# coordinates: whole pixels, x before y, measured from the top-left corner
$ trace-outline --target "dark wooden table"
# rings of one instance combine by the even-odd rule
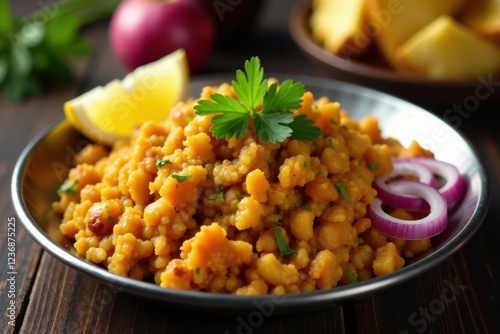
[[[54,89],[45,95],[29,99],[19,105],[0,100],[0,261],[2,270],[0,274],[0,333],[7,333],[210,333],[468,333],[500,333],[500,327],[500,179],[500,134],[497,123],[491,120],[492,116],[500,111],[500,105],[482,103],[460,126],[459,130],[475,145],[489,172],[491,183],[491,206],[484,223],[470,241],[444,262],[414,279],[359,301],[318,311],[299,314],[267,317],[259,326],[252,328],[241,326],[245,317],[196,314],[152,303],[117,291],[64,265],[47,253],[26,233],[13,208],[10,191],[10,182],[14,165],[21,151],[32,138],[47,126],[63,115],[62,106],[63,102],[95,86],[123,76],[125,71],[114,57],[108,45],[107,32],[108,22],[94,23],[83,32],[95,47],[94,56],[78,65],[79,79],[75,84],[62,88]],[[218,48],[206,69],[201,73],[194,75],[193,80],[204,74],[232,72],[251,56],[259,55],[267,71],[295,74],[322,75],[300,52],[288,34],[287,21],[292,2],[285,0],[274,0],[268,2],[245,42],[235,43],[233,47]],[[8,223],[15,223],[16,273],[12,278],[7,266]],[[36,6],[18,2],[12,6],[21,14]],[[443,301],[443,291],[455,283],[454,296]],[[11,298],[7,293],[11,278],[15,279],[15,297]],[[427,106],[433,112],[441,116],[447,107]],[[9,313],[14,315],[15,326],[9,325]],[[13,300],[15,311],[8,311]]]

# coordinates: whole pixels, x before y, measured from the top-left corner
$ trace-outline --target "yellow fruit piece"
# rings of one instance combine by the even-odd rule
[[[500,0],[469,0],[467,4],[463,9],[459,17],[464,23],[480,34],[500,44]]]
[[[78,130],[91,139],[100,143],[111,145],[118,140],[128,138],[135,127],[149,120],[160,121],[166,118],[172,108],[177,102],[186,98],[189,81],[189,72],[186,55],[182,48],[167,55],[160,59],[137,68],[128,74],[121,80],[116,79],[103,86],[99,86],[79,96],[64,103],[64,112],[69,123]]]
[[[368,34],[364,32],[366,19],[365,10],[365,0],[315,0],[312,4],[314,9],[310,18],[310,24],[312,35],[317,42],[322,44],[325,49],[330,52],[338,55],[349,56],[356,56],[362,54],[368,47],[371,43],[371,39]]]
[[[467,79],[500,71],[500,47],[482,38],[465,25],[459,23],[450,16],[445,15],[440,17],[413,36],[396,51],[396,58],[399,66],[407,71],[424,75],[434,79]]]
[[[448,0],[444,1],[440,0],[402,0],[398,1],[390,0],[366,0],[368,17],[372,25],[379,27],[375,37],[377,46],[384,57],[392,66],[398,66],[394,61],[394,51],[409,38],[441,15],[452,15],[463,6],[465,0]]]

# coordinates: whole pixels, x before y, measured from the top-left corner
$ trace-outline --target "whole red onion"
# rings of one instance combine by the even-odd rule
[[[214,22],[201,4],[192,0],[125,0],[118,6],[111,19],[109,36],[112,49],[121,62],[131,70],[137,67],[156,60],[180,48],[185,49],[191,73],[201,70],[207,62],[213,51],[216,35]]]

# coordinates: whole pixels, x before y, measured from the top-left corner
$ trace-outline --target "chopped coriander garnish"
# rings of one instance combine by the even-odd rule
[[[278,221],[273,221],[269,223],[276,226],[281,226],[282,224],[282,222]]]
[[[237,201],[241,201],[243,198],[243,197],[239,191],[237,192],[236,193],[236,198],[239,200]]]
[[[168,159],[157,159],[156,164],[157,168],[159,169],[165,165],[167,164],[171,164],[172,162]]]
[[[305,205],[303,205],[303,209],[308,210],[306,211],[312,212],[312,210],[309,206]]]
[[[196,267],[194,271],[194,272],[197,276],[200,272],[200,268],[198,267]]]
[[[379,164],[377,163],[370,163],[369,167],[371,171],[372,170],[378,170],[379,168]]]
[[[334,182],[336,189],[345,200],[350,204],[351,204],[351,200],[348,194],[345,186],[340,182]]]
[[[106,218],[110,221],[113,222],[115,221],[115,217],[114,217],[110,215]]]
[[[273,83],[268,88],[268,81],[264,77],[264,72],[258,57],[253,57],[245,62],[245,71],[240,70],[236,71],[236,80],[231,81],[238,99],[220,94],[211,94],[211,100],[200,100],[194,108],[197,115],[217,115],[211,119],[212,125],[210,130],[217,139],[234,137],[241,139],[252,120],[254,132],[262,141],[274,143],[281,142],[291,136],[299,140],[313,140],[321,135],[321,130],[305,115],[294,116],[290,110],[300,108],[305,90],[303,83],[295,83],[291,80],[284,80],[278,88],[278,83]]]
[[[189,123],[194,119],[191,117],[186,117],[186,123],[190,124]]]
[[[218,191],[215,193],[210,194],[208,197],[209,200],[215,200],[217,204],[219,204],[223,203],[224,199],[223,193],[224,187],[223,185],[218,185]]]
[[[334,119],[329,119],[330,123],[336,125],[340,124]]]
[[[192,177],[193,176],[189,174],[187,175],[181,175],[171,174],[170,176],[175,179],[180,183],[181,183]]]
[[[303,161],[303,168],[307,168],[307,162],[305,161]]]
[[[64,183],[57,191],[57,193],[65,193],[73,195],[76,195],[77,193],[76,189],[75,188],[78,183],[78,180],[72,180],[74,181]]]
[[[328,137],[328,144],[331,149],[334,149],[333,141],[331,137]]]
[[[340,126],[346,130],[348,130],[348,129],[347,125],[344,124]]]
[[[354,283],[358,282],[356,275],[355,275],[348,267],[345,271],[351,283]]]
[[[279,251],[281,256],[292,255],[296,253],[296,251],[287,244],[280,228],[277,228],[273,230],[274,235],[278,244]]]

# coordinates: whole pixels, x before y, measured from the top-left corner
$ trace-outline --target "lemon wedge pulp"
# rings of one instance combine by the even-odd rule
[[[118,140],[129,138],[135,126],[139,125],[149,120],[154,121],[162,121],[169,113],[171,108],[178,102],[186,98],[189,79],[189,72],[186,55],[184,49],[179,49],[158,60],[139,67],[129,73],[121,80],[116,79],[103,86],[98,86],[79,96],[64,103],[64,110],[67,121],[75,128],[91,139],[102,144],[111,145]]]

